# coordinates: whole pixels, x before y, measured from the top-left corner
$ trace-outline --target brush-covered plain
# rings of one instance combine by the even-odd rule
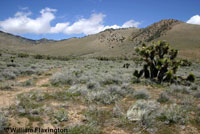
[[[99,60],[99,58],[92,58],[70,59],[67,61],[56,59],[35,59],[34,56],[17,56],[17,54],[10,54],[2,51],[0,58],[0,98],[3,103],[0,103],[0,133],[7,127],[17,127],[32,128],[36,127],[49,128],[67,128],[70,134],[105,134],[128,134],[132,133],[143,134],[200,134],[200,63],[194,63],[190,66],[186,67],[181,67],[177,74],[186,77],[190,71],[196,75],[196,79],[195,83],[187,83],[184,85],[164,83],[165,84],[159,84],[152,81],[143,79],[137,80],[133,75],[134,70],[141,69],[142,66],[133,60]],[[131,65],[127,69],[122,66],[127,63]]]

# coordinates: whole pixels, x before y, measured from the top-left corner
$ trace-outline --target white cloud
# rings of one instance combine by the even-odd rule
[[[102,24],[103,22],[103,18],[106,16],[104,15],[100,13],[101,14],[92,14],[90,18],[88,19],[83,18],[78,20],[79,21],[75,22],[70,26],[65,29],[64,33],[69,34],[79,34],[83,33],[87,35],[90,34],[98,33],[99,32],[103,30],[104,29],[104,25]]]
[[[136,27],[137,27],[142,23],[138,22],[137,22],[133,20],[130,20],[126,22],[122,25],[123,28]]]
[[[46,8],[40,11],[41,16],[37,17],[38,18],[33,19],[29,16],[33,13],[29,12],[21,12],[23,11],[18,12],[11,18],[9,18],[3,21],[0,21],[0,29],[6,32],[18,34],[22,34],[29,33],[36,34],[55,33],[76,34],[86,34],[84,35],[94,34],[109,28],[117,29],[120,28],[137,27],[140,23],[133,20],[130,20],[126,22],[121,26],[117,25],[106,26],[103,24],[105,16],[107,15],[105,15],[101,13],[97,14],[93,14],[88,18],[83,18],[83,17],[78,20],[70,25],[70,23],[69,22],[59,23],[55,24],[55,27],[50,25],[51,21],[55,19],[56,17],[54,13],[57,11],[56,9]]]
[[[196,24],[200,25],[200,15],[196,15],[192,17],[186,22],[192,24]]]
[[[57,33],[64,32],[64,30],[68,27],[69,23],[67,22],[65,23],[57,23],[55,27],[51,27],[50,32],[51,33]]]
[[[130,20],[126,22],[121,26],[117,25],[105,26],[103,24],[103,20],[106,16],[106,15],[99,13],[101,14],[92,14],[90,18],[86,19],[84,18],[80,19],[74,23],[70,26],[65,29],[64,33],[69,34],[80,34],[82,33],[87,35],[92,34],[93,34],[103,31],[103,30],[112,28],[115,29],[123,28],[134,27],[138,27],[140,23],[141,22],[137,22],[133,20]]]
[[[49,32],[51,28],[50,23],[55,17],[53,13],[53,12],[57,11],[55,9],[45,8],[45,9],[40,10],[41,16],[35,19],[31,19],[29,16],[31,15],[31,12],[26,13],[22,12],[17,12],[13,18],[9,18],[3,21],[0,21],[0,26],[3,31],[11,33],[23,34],[26,33],[32,33],[36,34],[49,33]]]

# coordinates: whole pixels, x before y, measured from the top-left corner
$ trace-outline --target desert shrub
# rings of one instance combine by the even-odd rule
[[[156,81],[160,83],[165,82],[175,82],[177,79],[176,73],[178,69],[181,64],[181,62],[180,60],[176,60],[176,58],[178,54],[178,50],[171,49],[168,43],[164,41],[158,41],[157,44],[146,46],[146,44],[143,44],[141,48],[136,48],[136,52],[141,56],[143,61],[144,61],[143,69],[139,71],[137,70],[133,73],[138,79],[143,76],[146,78],[149,78]],[[191,81],[193,81],[192,77],[191,79],[185,79]]]
[[[133,93],[135,90],[131,84],[127,83],[123,83],[121,87],[122,90],[124,90],[130,94],[134,94]]]
[[[68,119],[68,114],[65,109],[59,109],[61,110],[57,110],[54,114],[55,119],[56,119],[60,122],[67,121]]]
[[[194,97],[192,96],[188,96],[181,98],[181,101],[179,103],[180,105],[185,111],[190,112],[195,110],[195,107],[193,106],[194,102]]]
[[[117,84],[121,84],[122,82],[120,79],[111,75],[108,75],[101,81],[100,82],[101,85],[106,85]]]
[[[193,73],[190,73],[187,78],[187,80],[191,82],[195,82],[196,77],[195,76]]]
[[[198,123],[200,126],[200,116],[196,118],[197,125]]]
[[[165,103],[169,101],[170,100],[170,96],[165,92],[162,92],[157,100],[157,101],[161,103]]]
[[[12,72],[4,71],[6,72],[2,72],[2,76],[6,79],[10,80],[14,80],[16,77],[16,75]]]
[[[177,93],[190,94],[191,92],[189,87],[180,85],[171,85],[169,90],[167,91],[172,94],[174,93]]]
[[[108,91],[104,90],[98,90],[100,91],[89,92],[87,95],[87,99],[89,102],[93,102],[107,104],[111,104],[115,102],[115,101],[119,99],[116,95],[111,95]]]
[[[0,85],[0,90],[12,90],[12,86],[14,86],[14,83],[6,82],[2,83]]]
[[[191,66],[192,64],[193,63],[186,59],[183,59],[181,63],[181,66]]]
[[[0,56],[2,56],[2,53],[0,53]]]
[[[98,60],[103,61],[107,61],[112,60],[113,61],[117,59],[112,57],[106,57],[100,56],[95,58]]]
[[[78,84],[83,82],[84,84],[84,79],[83,81],[80,79],[84,78],[82,77],[83,71],[78,69],[67,70],[65,69],[60,72],[55,73],[51,78],[50,81],[52,85],[69,85]]]
[[[182,92],[184,94],[190,94],[191,92],[189,87],[183,87]]]
[[[59,56],[54,59],[64,61],[69,61],[70,59],[70,57],[64,56]]]
[[[19,67],[19,65],[14,63],[11,63],[7,64],[7,67]]]
[[[174,124],[172,123],[185,124],[186,122],[186,114],[184,109],[178,105],[174,104],[172,104],[168,106],[165,106],[162,110],[161,114],[158,119],[166,123],[167,124]]]
[[[198,90],[198,86],[196,84],[192,84],[190,88],[190,89],[194,91],[197,90]]]
[[[19,53],[17,56],[21,58],[25,58],[29,57],[29,54],[23,53]]]
[[[113,116],[116,117],[124,116],[125,110],[124,109],[119,102],[116,102],[114,107],[113,108]]]
[[[142,125],[146,125],[145,126],[149,127],[155,123],[155,119],[159,116],[159,105],[160,107],[159,103],[158,103],[154,101],[139,100],[135,102],[128,110],[126,115],[128,119],[128,120],[132,121],[136,121],[142,123]]]
[[[43,92],[38,90],[36,90],[29,92],[20,94],[17,96],[17,100],[18,100],[16,104],[15,112],[19,115],[22,116],[26,116],[28,117],[32,115],[37,115],[41,113],[42,112],[40,112],[43,105],[43,101],[49,96],[47,94]]]
[[[22,74],[25,75],[31,75],[36,73],[36,70],[28,68],[27,68],[23,70]]]
[[[5,129],[7,126],[8,128],[8,122],[7,118],[6,118],[4,113],[0,112],[0,132],[1,134],[5,134],[4,128]]]
[[[29,79],[21,83],[23,87],[24,86],[30,86],[34,85],[34,80],[33,79]]]
[[[114,96],[115,95],[121,97],[121,96],[125,96],[127,92],[124,90],[122,90],[119,86],[113,85],[108,86],[105,90],[108,92],[109,92],[110,95]]]
[[[133,95],[133,98],[138,99],[149,99],[150,95],[148,91],[145,89],[139,89],[141,90],[136,90]]]
[[[179,85],[176,85],[174,84],[170,86],[170,87],[166,92],[170,94],[177,93],[181,93],[183,90],[183,86]]]
[[[97,125],[103,125],[108,118],[109,120],[112,116],[112,113],[109,111],[102,109],[100,109],[94,106],[90,106],[89,109],[84,112],[85,117],[86,117],[90,124],[91,123]]]
[[[35,59],[43,59],[47,58],[43,55],[38,54],[33,56]]]
[[[58,85],[67,85],[65,84],[72,85],[75,81],[75,79],[73,78],[75,78],[72,74],[63,72],[64,73],[60,72],[55,73],[52,77],[51,76],[50,83],[55,86]]]
[[[73,94],[79,94],[83,96],[86,96],[88,94],[89,90],[85,87],[79,84],[75,84],[77,85],[73,85],[68,89],[68,93],[69,92]]]
[[[102,133],[98,127],[91,125],[78,125],[71,127],[67,133],[68,134],[101,134]]]
[[[193,92],[193,96],[200,99],[200,90],[195,90],[197,91]]]
[[[56,100],[63,101],[73,99],[76,97],[82,95],[80,93],[76,92],[72,93],[68,91],[64,90],[59,91],[53,92],[53,95],[52,93],[51,97]]]
[[[98,82],[93,81],[89,81],[87,84],[87,88],[91,90],[97,90],[100,86]]]

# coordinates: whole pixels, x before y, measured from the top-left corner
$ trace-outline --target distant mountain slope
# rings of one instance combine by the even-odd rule
[[[131,56],[135,55],[134,48],[139,45],[143,42],[149,42],[159,40],[166,40],[170,43],[172,47],[180,50],[181,56],[192,58],[199,58],[200,54],[200,26],[198,25],[187,24],[183,22],[171,19],[167,20],[163,20],[157,23],[155,23],[146,28],[141,29],[135,28],[116,29],[116,30],[112,29],[108,29],[104,31],[97,34],[91,35],[81,38],[73,38],[65,40],[58,41],[43,39],[37,41],[24,38],[1,32],[0,33],[0,48],[15,51],[34,53],[41,54],[59,56],[85,56],[89,57],[98,56]]]
[[[152,25],[146,28],[140,29],[137,33],[133,33],[130,38],[135,44],[139,44],[143,42],[149,42],[162,36],[169,30],[173,28],[175,25],[183,23],[183,22],[178,21],[176,20],[171,19],[167,20],[161,20],[160,22],[152,24]]]
[[[117,55],[114,50],[122,49],[120,48],[126,41],[127,43],[128,38],[133,32],[137,32],[139,30],[136,28],[128,28],[126,29],[120,29],[116,30],[112,29],[106,30],[97,34],[87,36],[87,37],[76,39],[78,38],[74,38],[53,43],[49,43],[44,45],[39,45],[31,46],[31,51],[33,51],[36,53],[43,53],[51,55],[60,55],[65,56],[63,55],[76,56],[101,56],[99,55],[105,56],[109,55],[111,56],[115,56],[120,55],[117,51]],[[113,49],[114,51],[115,52],[110,53]]]
[[[43,43],[46,43],[55,42],[55,40],[49,40],[44,38],[39,40],[35,40],[29,39],[19,36],[14,35],[0,31],[0,44],[4,44],[17,45],[23,45],[21,44],[31,45]]]
[[[174,48],[180,50],[180,53],[183,57],[188,58],[199,59],[200,62],[200,25],[189,24],[185,23],[181,23],[181,24],[176,25],[170,30],[166,32],[166,34],[156,39],[157,40],[165,40],[169,42],[173,47]]]

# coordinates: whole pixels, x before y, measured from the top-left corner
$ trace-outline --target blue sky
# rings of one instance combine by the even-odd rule
[[[137,27],[141,28],[150,25],[163,19],[171,19],[171,18],[183,21],[194,24],[200,24],[200,0],[7,0],[3,1],[0,1],[1,8],[0,9],[0,30],[33,39],[47,38],[50,39],[64,39],[72,37],[81,37],[90,34],[94,34],[108,28],[114,28]]]

